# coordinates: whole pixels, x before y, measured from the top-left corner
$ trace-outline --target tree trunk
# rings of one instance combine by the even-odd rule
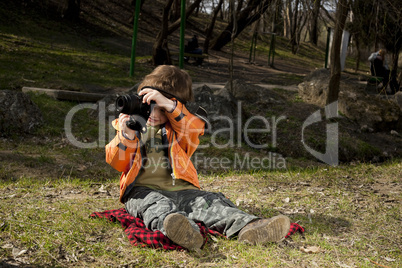
[[[164,64],[171,64],[170,53],[168,47],[168,36],[180,27],[181,23],[181,18],[177,20],[169,26],[168,23],[169,17],[169,13],[172,6],[174,0],[167,0],[166,4],[163,10],[162,23],[162,29],[158,34],[155,42],[153,48],[153,64],[156,66]],[[186,10],[185,19],[187,20],[194,10],[200,3],[203,0],[195,0],[191,6]]]
[[[257,0],[250,0],[245,8],[238,14],[236,22],[234,24],[233,18],[230,18],[230,22],[227,26],[213,42],[211,49],[218,51],[228,43],[231,41],[232,35],[233,25],[236,24],[237,26],[237,30],[234,37],[235,38],[248,26],[260,18],[263,13],[265,12],[272,0],[265,0],[261,1]],[[257,12],[258,7],[262,7]]]
[[[339,89],[341,74],[340,51],[342,39],[342,35],[345,24],[348,11],[348,0],[339,0],[337,5],[336,16],[336,22],[334,31],[333,42],[331,52],[331,72],[327,97],[326,104],[329,104],[333,102],[338,100],[339,93]]]
[[[307,14],[298,15],[299,18],[298,18],[296,30],[295,41],[296,39],[294,53],[295,55],[298,51],[300,46],[302,30],[304,29],[306,23],[309,16],[308,12]],[[304,8],[304,10],[309,10],[306,8]],[[307,31],[306,32],[307,34]]]
[[[180,0],[174,0],[170,13],[169,17],[169,21],[173,22],[180,18],[181,2]]]
[[[236,10],[236,15],[240,14],[241,10],[243,6],[244,0],[238,0],[238,4]]]
[[[200,2],[195,9],[194,16],[197,17],[199,16],[199,14],[201,7],[201,2]]]
[[[64,16],[67,20],[74,21],[79,20],[79,17],[81,10],[80,8],[81,0],[67,0],[67,8],[65,12]]]
[[[229,7],[229,15],[232,21],[233,21],[231,33],[231,52],[229,60],[229,66],[228,66],[230,78],[229,79],[229,84],[230,86],[229,91],[233,94],[234,94],[233,89],[233,83],[234,67],[233,69],[234,61],[234,41],[237,30],[237,19],[238,11],[235,12],[234,8],[235,2],[235,0],[230,0]]]
[[[356,60],[355,72],[358,72],[360,63],[361,52],[360,45],[359,37],[357,33],[355,35],[354,33],[354,38],[356,46],[357,53]]]
[[[220,11],[220,19],[223,20],[224,20],[224,12],[225,6],[225,2],[224,0],[222,7]]]
[[[321,3],[321,0],[315,0],[314,2],[314,6],[312,11],[311,22],[311,29],[310,33],[311,43],[316,46],[317,46],[318,42],[318,20]]]
[[[206,30],[206,35],[203,49],[205,54],[208,54],[209,46],[210,41],[218,14],[222,7],[223,1],[224,0],[219,0],[219,1],[218,5],[214,9],[211,21]]]
[[[291,5],[291,1],[290,0],[286,0],[284,4],[284,33],[283,33],[286,38],[290,39],[291,28],[292,22],[291,20],[293,16],[292,13]]]
[[[293,11],[293,16],[291,20],[293,24],[291,26],[291,48],[292,54],[296,54],[298,41],[297,35],[298,21],[298,12],[299,0],[296,0],[295,4],[295,8]]]
[[[185,13],[185,19],[187,20],[189,17],[194,11],[197,6],[199,6],[199,5],[202,0],[195,0],[187,9]],[[175,31],[180,27],[181,23],[181,18],[180,18],[177,20],[168,27],[168,35],[172,34]]]
[[[167,1],[164,8],[163,7],[162,24],[162,28],[160,32],[158,34],[155,42],[153,48],[153,62],[154,66],[156,66],[166,64],[171,64],[171,60],[170,55],[168,48],[168,39],[167,41],[168,33],[168,20],[169,12],[173,3],[174,0],[167,0]]]

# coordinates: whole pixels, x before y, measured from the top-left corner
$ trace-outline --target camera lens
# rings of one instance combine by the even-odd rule
[[[123,113],[124,107],[127,106],[128,101],[126,100],[127,98],[127,96],[121,96],[117,98],[116,103],[116,108],[117,112],[122,113]]]
[[[120,113],[129,114],[139,114],[142,101],[141,103],[141,99],[138,95],[134,94],[136,95],[127,95],[119,96],[116,100],[116,111]]]

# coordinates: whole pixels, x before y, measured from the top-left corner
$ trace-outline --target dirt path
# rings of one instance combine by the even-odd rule
[[[313,70],[313,68],[308,66],[302,66],[302,67],[277,57],[275,60],[274,68],[268,66],[267,61],[263,55],[257,56],[255,62],[249,64],[248,56],[243,53],[235,52],[233,67],[233,79],[238,79],[253,84],[294,86],[298,84],[302,78]],[[225,52],[210,51],[209,58],[200,66],[193,65],[193,61],[183,67],[189,71],[195,83],[213,83],[224,84],[230,80],[229,61],[230,55]],[[290,90],[296,90],[293,86]]]

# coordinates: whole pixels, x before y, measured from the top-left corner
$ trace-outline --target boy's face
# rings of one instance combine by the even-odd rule
[[[154,108],[153,108],[151,113],[147,122],[150,126],[157,126],[166,123],[168,120],[165,114],[165,110],[157,105],[156,104]]]

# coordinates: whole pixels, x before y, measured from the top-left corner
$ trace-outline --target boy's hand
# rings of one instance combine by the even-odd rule
[[[161,93],[158,91],[150,88],[146,88],[138,92],[139,96],[143,96],[143,103],[148,103],[150,106],[151,102],[151,101],[155,101],[158,106],[168,112],[172,112],[174,110],[175,106],[175,105],[174,101],[167,98]]]
[[[119,115],[118,123],[119,121],[120,130],[121,130],[123,134],[124,132],[123,137],[124,135],[128,138],[132,140],[135,136],[135,131],[127,127],[126,122],[130,120],[130,115],[125,114],[121,113]]]

